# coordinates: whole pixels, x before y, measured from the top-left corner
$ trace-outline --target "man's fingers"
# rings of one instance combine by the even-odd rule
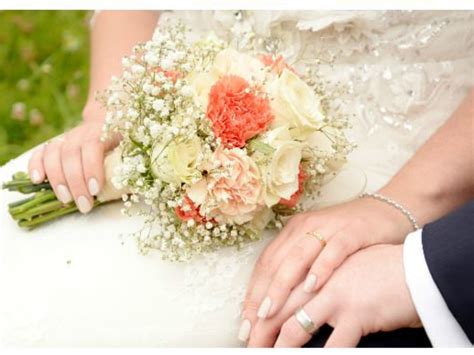
[[[306,285],[305,290],[308,292],[314,292],[320,289],[327,281],[332,274],[342,263],[345,259],[355,252],[360,249],[360,239],[352,235],[347,229],[343,229],[331,237],[312,266],[305,282]]]
[[[284,323],[275,344],[275,347],[300,347],[307,343],[311,339],[312,335],[307,332],[299,322],[294,314]],[[317,295],[302,308],[306,314],[312,321],[316,329],[318,329],[329,320],[333,312],[333,303],[324,296]]]
[[[346,320],[342,319],[337,322],[336,326],[330,336],[324,347],[331,348],[356,347],[358,344],[363,333],[357,323],[348,319]]]
[[[86,181],[88,190],[91,196],[96,196],[100,192],[103,187],[105,182],[104,171],[104,148],[102,142],[98,141],[89,141],[84,143],[81,148],[83,169],[83,172],[85,180]]]
[[[298,239],[282,262],[275,274],[271,282],[265,297],[259,309],[258,318],[269,318],[275,315],[283,306],[287,300],[290,293],[296,286],[302,282],[310,266],[321,250],[321,243],[315,238],[308,235],[304,235]]]
[[[46,177],[45,170],[43,164],[43,157],[45,146],[46,145],[42,145],[36,149],[32,154],[29,161],[28,166],[29,176],[31,180],[34,184],[38,184],[44,181]]]
[[[93,208],[93,201],[91,196],[89,193],[85,182],[82,165],[82,158],[80,146],[71,143],[67,145],[63,145],[61,152],[61,156],[63,169],[67,182],[69,188],[73,196],[77,206],[81,213],[87,213]]]

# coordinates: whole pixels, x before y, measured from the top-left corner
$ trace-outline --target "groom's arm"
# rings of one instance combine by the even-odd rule
[[[407,238],[404,248],[404,259],[407,282],[417,311],[429,337],[434,346],[469,346],[474,343],[474,201],[439,220],[426,225],[423,230],[413,233]]]

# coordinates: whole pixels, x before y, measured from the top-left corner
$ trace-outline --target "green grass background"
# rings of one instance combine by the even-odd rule
[[[34,146],[74,126],[81,118],[81,112],[87,95],[89,56],[89,23],[90,13],[83,11],[0,11],[0,166]]]

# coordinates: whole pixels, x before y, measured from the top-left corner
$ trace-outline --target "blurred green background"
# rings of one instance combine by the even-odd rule
[[[81,118],[81,112],[87,95],[89,56],[89,23],[90,13],[85,11],[0,11],[0,166],[25,151],[75,125]]]

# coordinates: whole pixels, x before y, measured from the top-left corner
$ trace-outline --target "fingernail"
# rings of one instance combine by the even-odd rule
[[[41,177],[38,171],[39,170],[33,170],[31,173],[31,179],[33,183],[38,183],[42,182],[41,179]]]
[[[90,178],[88,182],[88,188],[91,195],[96,196],[99,192],[99,186],[98,181],[94,178]]]
[[[316,284],[317,279],[317,275],[313,274],[309,274],[306,279],[303,286],[303,290],[308,293],[311,293],[313,290]]]
[[[257,314],[258,317],[264,319],[266,318],[270,310],[272,303],[271,299],[268,297],[266,297],[260,306],[258,311]]]
[[[250,333],[251,328],[251,324],[249,320],[245,319],[244,319],[241,324],[240,329],[239,327],[238,339],[243,342],[245,342],[248,340]]]
[[[86,213],[90,211],[92,207],[92,206],[89,201],[85,196],[79,196],[78,200],[77,201],[77,205],[81,213]]]
[[[63,203],[65,204],[70,202],[72,201],[72,197],[67,187],[63,185],[58,185],[57,188],[58,195],[58,199]]]

